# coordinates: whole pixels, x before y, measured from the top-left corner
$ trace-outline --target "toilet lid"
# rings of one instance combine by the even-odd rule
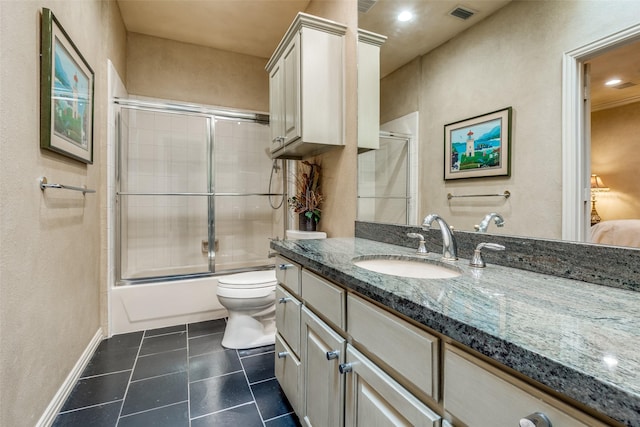
[[[263,271],[255,271],[235,274],[219,278],[218,281],[219,286],[229,288],[260,288],[274,286],[278,283],[276,279],[275,270],[265,270]]]

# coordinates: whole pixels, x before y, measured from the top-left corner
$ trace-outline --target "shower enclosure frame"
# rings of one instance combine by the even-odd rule
[[[117,111],[116,118],[116,141],[115,202],[116,206],[115,225],[115,285],[120,286],[181,280],[273,268],[273,265],[230,269],[216,272],[215,265],[216,260],[215,203],[215,197],[240,196],[254,196],[281,197],[286,201],[287,193],[287,162],[282,162],[283,179],[282,188],[283,193],[219,193],[215,191],[214,172],[215,148],[215,123],[217,119],[252,122],[265,124],[269,124],[269,116],[265,114],[210,108],[199,105],[114,98],[113,103],[121,107]],[[186,196],[207,197],[207,227],[208,251],[207,255],[208,271],[204,272],[158,276],[131,279],[122,277],[122,196],[173,196],[177,197]],[[167,113],[178,113],[189,116],[206,118],[208,122],[206,133],[207,155],[207,192],[121,192],[122,144],[123,139],[121,121],[121,108],[144,111]],[[283,208],[283,237],[287,226],[288,216]]]

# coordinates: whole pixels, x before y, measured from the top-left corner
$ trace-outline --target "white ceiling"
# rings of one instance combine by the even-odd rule
[[[377,0],[367,13],[359,13],[358,22],[360,28],[384,35],[388,37],[381,49],[381,76],[385,76],[401,66],[439,46],[487,17],[510,2],[512,0],[465,0],[461,2],[457,0]],[[466,21],[448,14],[459,5],[476,13]],[[400,23],[397,19],[398,13],[409,10],[415,16],[409,21]]]
[[[592,110],[598,110],[615,107],[625,103],[640,102],[640,40],[604,53],[589,61],[590,69],[591,102]],[[615,77],[623,81],[618,85],[609,87],[605,86],[605,82]]]
[[[121,13],[127,31],[230,51],[265,58],[269,58],[297,13],[306,9],[311,0],[118,0]],[[510,0],[394,0],[377,0],[368,13],[359,13],[359,27],[389,37],[381,50],[381,76],[385,75],[421,55],[444,43],[459,33],[474,25],[510,2]],[[640,47],[640,42],[622,51],[613,51],[592,60],[592,105],[595,110],[618,104],[626,100],[640,100],[640,63],[637,51]],[[634,82],[639,84],[623,89],[607,88],[602,83],[615,74],[625,82]],[[460,5],[476,13],[466,21],[449,15],[450,11]],[[411,10],[415,16],[411,21],[400,23],[396,20],[397,13],[403,10]]]
[[[117,0],[126,29],[132,32],[189,43],[265,58],[269,58],[298,12],[305,10],[310,0]]]

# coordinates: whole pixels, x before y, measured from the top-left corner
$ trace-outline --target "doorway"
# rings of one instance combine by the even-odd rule
[[[591,73],[587,74],[583,71],[598,62],[598,58],[610,54],[619,48],[640,41],[640,24],[612,35],[569,52],[565,53],[563,63],[563,132],[562,139],[563,161],[562,176],[563,188],[562,229],[562,240],[590,242],[591,212],[591,183],[592,164],[591,143],[591,108],[592,92],[589,78]]]

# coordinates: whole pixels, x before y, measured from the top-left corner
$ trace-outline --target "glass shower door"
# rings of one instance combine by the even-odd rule
[[[379,149],[368,151],[358,154],[358,207],[357,216],[359,221],[381,222],[399,224],[408,224],[410,199],[409,184],[409,138],[381,135]]]
[[[212,269],[209,253],[211,210],[209,205],[213,203],[211,192],[211,136],[212,118],[206,116],[137,108],[121,107],[118,155],[119,163],[117,180],[119,211],[119,277],[121,281],[149,278],[209,273]]]

